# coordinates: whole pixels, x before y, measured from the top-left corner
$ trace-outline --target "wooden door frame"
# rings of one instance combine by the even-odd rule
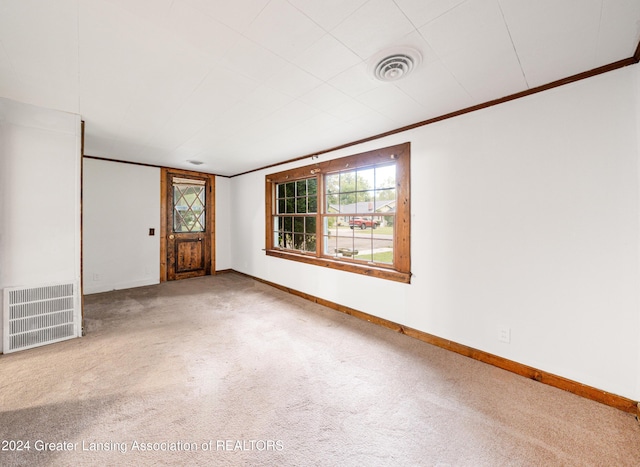
[[[160,193],[161,200],[160,205],[161,209],[160,230],[160,282],[166,282],[168,277],[167,260],[167,244],[169,232],[169,227],[167,224],[168,210],[172,209],[168,202],[167,192],[169,180],[169,176],[174,175],[186,177],[208,178],[209,191],[206,195],[205,211],[206,225],[205,227],[210,246],[210,260],[206,266],[207,275],[215,274],[215,175],[200,172],[177,169],[161,168]]]

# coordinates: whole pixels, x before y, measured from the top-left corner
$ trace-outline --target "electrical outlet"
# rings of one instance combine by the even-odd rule
[[[502,326],[499,329],[498,341],[509,344],[511,335],[510,337],[511,331],[510,333],[510,329],[511,328]]]

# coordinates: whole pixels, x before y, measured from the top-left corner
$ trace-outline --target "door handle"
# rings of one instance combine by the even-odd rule
[[[170,236],[169,234],[169,239],[174,239],[175,237],[172,233]]]

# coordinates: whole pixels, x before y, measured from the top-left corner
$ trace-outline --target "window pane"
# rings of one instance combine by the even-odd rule
[[[305,232],[308,233],[315,233],[316,229],[316,218],[314,217],[306,217],[305,220]]]
[[[355,208],[350,210],[350,212],[355,212],[364,214],[368,214],[373,213],[375,209],[374,202],[374,191],[366,191],[364,192],[358,192],[358,197],[356,205],[355,203]]]
[[[277,212],[278,214],[285,213],[286,211],[286,206],[285,201],[284,199],[280,199],[279,201],[278,199],[278,207]]]
[[[294,228],[294,232],[299,233],[305,232],[304,231],[304,218],[302,217],[295,217],[293,221]]]
[[[325,189],[327,194],[338,193],[339,191],[339,182],[340,178],[339,174],[330,174],[325,176]]]
[[[351,213],[356,212],[355,209],[356,196],[355,192],[350,192],[348,193],[340,193],[339,198],[339,211],[344,213],[351,212]]]
[[[347,172],[340,172],[339,176],[340,180],[339,191],[342,193],[348,192],[352,192],[356,191],[356,184],[355,171],[349,171]]]
[[[373,240],[372,258],[371,260],[375,262],[389,264],[393,264],[393,242],[392,238],[388,239],[384,239],[380,240],[376,239]]]
[[[306,196],[307,192],[307,180],[301,180],[296,183],[297,190],[296,192],[296,196],[300,197],[301,196]]]
[[[336,240],[335,236],[324,235],[322,238],[322,253],[326,255],[333,255],[333,250],[335,246]]]
[[[283,218],[284,220],[284,231],[288,232],[292,232],[293,228],[293,221],[292,217],[287,216]]]
[[[351,258],[358,254],[358,250],[354,245],[354,237],[345,237],[337,236],[334,249],[327,253],[339,257],[346,257]]]
[[[283,236],[284,241],[283,244],[283,248],[292,248],[293,246],[293,234],[289,233],[287,233],[283,234]]]
[[[308,212],[311,213],[316,213],[317,211],[317,198],[315,197],[309,197],[308,200]]]
[[[338,195],[334,194],[330,194],[326,196],[326,204],[327,212],[339,212],[339,207],[338,202],[339,200]]]
[[[316,236],[314,235],[305,235],[305,251],[311,252],[315,252],[316,250]]]
[[[368,168],[370,169],[360,170],[357,172],[356,189],[359,191],[364,191],[372,189],[375,187],[374,182],[374,168]]]
[[[322,219],[322,226],[323,234],[328,235],[330,236],[335,234],[335,232],[329,232],[330,229],[335,229],[336,225],[336,218],[332,216],[331,217],[327,216]]]
[[[371,249],[366,249],[368,250],[363,250],[359,251],[357,255],[353,258],[355,259],[364,261],[368,262],[372,262],[373,260],[373,254]]]
[[[295,198],[287,198],[286,201],[286,213],[295,213]]]
[[[376,204],[375,211],[379,213],[390,212],[394,212],[396,208],[395,197],[396,199],[396,191],[394,187],[390,189],[384,189],[376,191]]]
[[[376,182],[375,187],[376,189],[391,188],[395,188],[396,184],[396,169],[395,165],[389,165],[381,167],[376,167],[375,172],[375,176]]]
[[[285,184],[285,194],[287,198],[291,198],[295,197],[295,182],[290,182]]]
[[[306,197],[304,198],[297,198],[296,201],[296,212],[299,213],[306,213],[307,211],[307,199]]]
[[[307,194],[310,195],[316,195],[317,193],[317,180],[316,178],[312,178],[307,180]]]
[[[373,201],[375,197],[374,192],[375,191],[370,191],[364,190],[366,191],[358,191],[356,194],[356,201],[362,203],[369,203]],[[373,210],[372,206],[370,210]]]

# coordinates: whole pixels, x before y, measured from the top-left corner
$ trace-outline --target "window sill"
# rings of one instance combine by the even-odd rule
[[[411,273],[400,272],[392,269],[381,268],[373,266],[356,264],[333,260],[329,258],[319,258],[315,256],[303,255],[281,250],[265,250],[266,254],[270,256],[291,260],[338,270],[355,273],[378,278],[409,284],[411,279]]]

